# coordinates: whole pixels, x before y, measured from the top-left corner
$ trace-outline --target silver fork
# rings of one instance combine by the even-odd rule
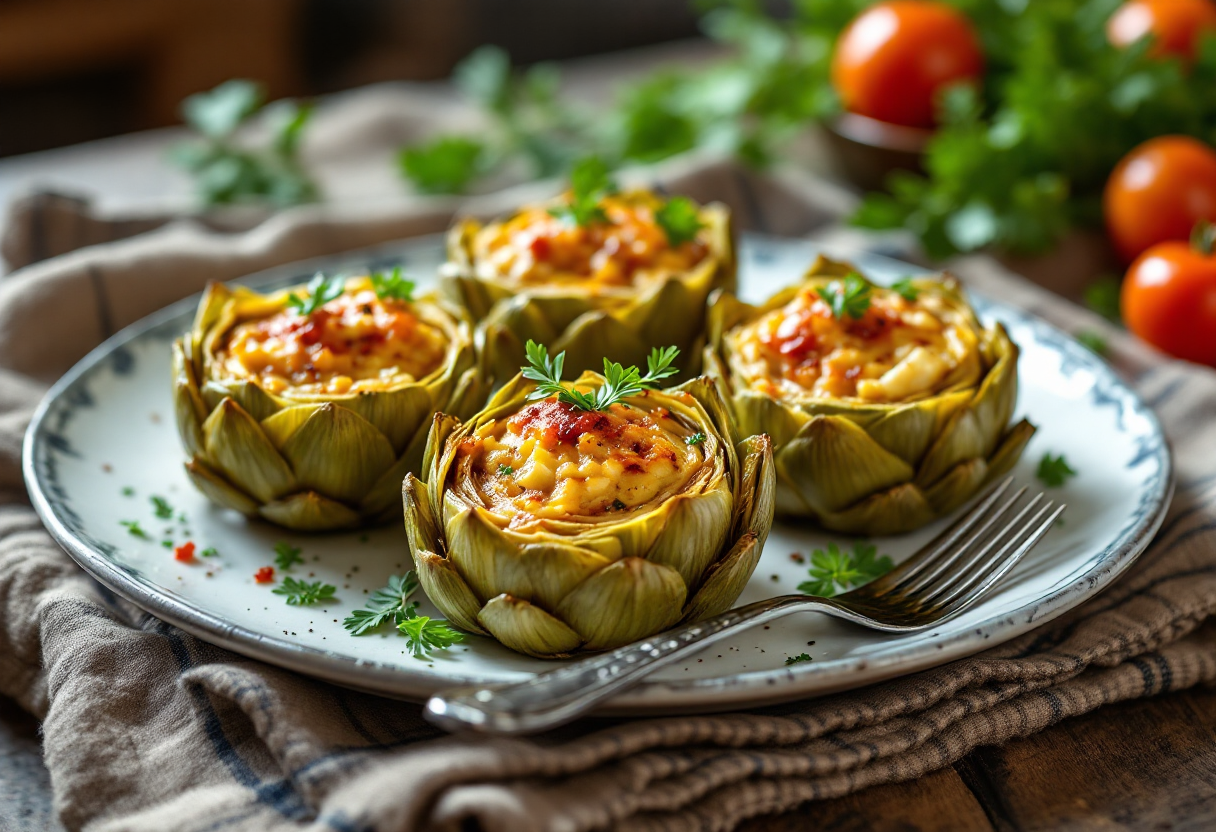
[[[1065,508],[1038,494],[1025,501],[1026,487],[1007,497],[1013,478],[1008,478],[992,489],[977,505],[910,558],[873,582],[832,598],[797,595],[781,596],[749,604],[708,619],[685,625],[639,642],[558,667],[520,683],[463,687],[437,693],[425,704],[426,719],[450,731],[469,730],[491,734],[523,734],[543,731],[570,722],[615,694],[638,683],[647,674],[741,630],[795,612],[820,611],[879,631],[901,633],[923,630],[962,613],[980,599],[1044,536]]]

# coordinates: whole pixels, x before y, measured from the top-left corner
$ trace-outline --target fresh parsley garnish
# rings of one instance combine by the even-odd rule
[[[485,149],[481,142],[467,137],[450,135],[438,137],[426,144],[406,147],[399,152],[398,161],[402,174],[411,181],[418,190],[424,193],[461,193],[483,168]]]
[[[353,635],[358,636],[379,628],[383,624],[389,622],[399,624],[411,614],[414,605],[407,602],[420,585],[413,570],[402,575],[389,577],[388,585],[370,594],[363,609],[354,610],[343,622],[343,626]]]
[[[126,497],[130,497],[135,495],[135,488],[128,486],[121,489],[121,494]]]
[[[119,521],[121,525],[125,527],[132,536],[143,539],[150,539],[150,536],[143,530],[138,521],[132,521],[126,520],[124,521]]]
[[[288,571],[294,564],[302,564],[304,561],[301,555],[301,548],[290,545],[284,542],[279,542],[274,547],[275,555],[274,560],[277,567],[281,570]]]
[[[1108,350],[1108,344],[1105,338],[1098,333],[1091,330],[1083,330],[1077,332],[1074,336],[1076,340],[1088,349],[1100,356],[1104,356]]]
[[[210,91],[190,96],[183,102],[182,112],[186,122],[197,134],[196,139],[171,147],[170,159],[194,177],[197,191],[205,205],[214,205],[238,202],[267,202],[276,206],[285,206],[315,199],[318,195],[317,188],[304,169],[299,156],[300,140],[313,112],[312,105],[283,101],[264,107],[264,92],[260,86],[248,80],[230,80]],[[268,129],[253,134],[258,140],[255,144],[243,130],[256,116]]]
[[[653,349],[647,360],[647,372],[644,377],[636,366],[625,368],[620,364],[604,358],[604,371],[605,383],[591,393],[565,387],[561,382],[565,353],[550,358],[546,347],[530,340],[525,344],[529,366],[522,368],[522,376],[537,382],[537,388],[527,397],[531,401],[556,396],[559,401],[585,411],[603,411],[624,399],[641,394],[645,390],[655,388],[658,382],[679,372],[672,364],[681,351],[675,346]]]
[[[285,577],[282,584],[271,591],[275,594],[287,596],[287,605],[303,606],[325,601],[333,600],[336,587],[318,581],[309,583],[290,577]]]
[[[826,551],[818,549],[813,551],[808,572],[811,579],[798,585],[798,591],[821,597],[830,597],[880,577],[894,566],[889,556],[877,557],[877,546],[858,542],[851,553],[842,551],[835,543],[830,543]]]
[[[698,445],[702,443],[706,440],[706,435],[702,432],[697,432],[685,438],[686,445]]]
[[[174,541],[171,539],[163,539],[161,542],[162,547],[168,549],[174,548]]]
[[[498,467],[498,472],[499,476],[510,476],[515,472],[512,466],[504,464],[500,464]]]
[[[550,214],[578,226],[586,226],[596,223],[608,222],[608,218],[600,205],[601,200],[606,196],[616,191],[616,186],[609,174],[608,167],[601,158],[593,156],[579,160],[572,168],[570,175],[570,195],[568,203],[550,209]]]
[[[1040,460],[1035,476],[1047,487],[1059,487],[1064,486],[1068,478],[1076,476],[1077,472],[1069,466],[1062,454],[1055,456],[1048,452]]]
[[[812,661],[812,657],[804,652],[796,656],[788,657],[785,660],[785,665],[787,666],[803,662],[808,662]]]
[[[208,547],[203,549],[200,553],[200,557],[214,557],[218,555],[217,550],[213,547]]]
[[[846,316],[855,320],[860,319],[870,307],[871,299],[871,285],[857,274],[851,273],[842,280],[833,280],[827,286],[818,288],[817,294],[830,308],[834,317],[842,321]]]
[[[370,277],[374,289],[377,295],[381,300],[392,299],[408,303],[412,301],[416,286],[415,282],[404,277],[400,266],[395,266],[391,273],[373,272]]]
[[[890,289],[908,302],[915,302],[919,296],[920,290],[915,286],[913,277],[904,277],[892,284]]]
[[[300,315],[306,317],[312,315],[325,304],[341,296],[344,290],[345,282],[343,278],[327,276],[319,271],[306,286],[307,295],[302,298],[294,292],[288,295],[287,305]]]
[[[153,495],[150,499],[154,507],[154,512],[156,517],[162,519],[172,519],[174,515],[174,509],[165,498],[159,496]]]
[[[695,238],[699,230],[704,227],[696,203],[684,196],[675,196],[668,200],[655,214],[655,220],[665,233],[670,247],[674,248]]]
[[[449,626],[446,621],[430,618],[426,616],[413,615],[398,623],[397,628],[406,638],[407,648],[415,658],[423,658],[435,649],[443,649],[464,641],[465,635]]]

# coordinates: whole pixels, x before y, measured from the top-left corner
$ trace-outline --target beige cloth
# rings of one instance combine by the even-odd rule
[[[81,250],[22,269],[0,280],[0,689],[41,719],[57,809],[66,828],[98,830],[481,830],[516,832],[593,830],[729,830],[743,819],[878,784],[910,779],[959,759],[972,748],[1027,734],[1111,702],[1177,690],[1216,679],[1216,643],[1210,618],[1216,598],[1216,372],[1160,359],[1114,332],[1115,361],[1158,412],[1175,447],[1179,488],[1169,517],[1152,548],[1116,586],[1064,618],[979,656],[861,691],[742,714],[584,723],[535,739],[489,740],[442,737],[421,720],[418,706],[355,693],[228,653],[165,625],[100,587],[77,568],[43,530],[24,498],[19,471],[21,433],[45,386],[109,333],[213,280],[235,277],[277,263],[441,229],[449,220],[450,205],[383,204],[363,210],[308,207],[290,210],[241,235],[221,235],[191,222],[174,222],[142,236]],[[729,201],[747,227],[782,233],[833,233],[828,221],[844,208],[838,191],[795,176],[756,177],[726,165],[683,160],[659,172],[672,188]],[[957,264],[966,280],[990,295],[1019,303],[1068,328],[1101,328],[1101,322],[979,257]],[[48,234],[65,234],[58,222],[77,222],[80,213],[50,211],[36,219]],[[487,211],[519,198],[517,191],[472,206]],[[31,228],[29,215],[9,226]]]

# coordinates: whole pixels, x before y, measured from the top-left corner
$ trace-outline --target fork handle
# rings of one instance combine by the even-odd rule
[[[539,732],[567,723],[657,669],[740,630],[770,620],[796,609],[813,609],[826,600],[802,596],[780,596],[740,607],[701,621],[679,627],[653,637],[547,671],[523,682],[503,685],[476,685],[441,692],[431,697],[425,708],[426,719],[450,731],[470,730],[496,734],[522,734]]]

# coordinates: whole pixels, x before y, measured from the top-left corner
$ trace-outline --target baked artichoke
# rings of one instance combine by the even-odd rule
[[[563,657],[580,651],[612,648],[730,608],[754,570],[773,520],[774,477],[768,436],[754,436],[738,441],[725,404],[711,379],[701,378],[661,391],[621,382],[620,365],[607,365],[608,374],[585,373],[571,386],[517,376],[468,422],[437,414],[426,449],[425,483],[408,474],[403,487],[406,527],[417,573],[428,597],[458,628],[492,636],[511,649],[538,657]]]
[[[307,286],[265,295],[246,288],[212,284],[206,290],[191,331],[173,345],[174,401],[178,428],[188,456],[186,468],[191,480],[209,499],[252,517],[257,516],[289,528],[307,531],[349,528],[399,517],[399,492],[405,472],[419,469],[434,412],[474,413],[486,395],[475,360],[471,323],[436,297],[410,298],[412,286],[397,274],[338,280],[318,276]]]
[[[889,290],[871,284],[846,264],[819,258],[799,285],[785,289],[757,308],[722,292],[711,300],[705,370],[720,382],[743,434],[766,432],[772,437],[777,473],[777,513],[783,516],[811,518],[830,530],[863,535],[895,534],[913,530],[961,506],[987,483],[1011,469],[1035,430],[1027,420],[1009,426],[1016,402],[1018,349],[999,323],[984,329],[954,279],[904,279]]]
[[[511,378],[525,360],[525,342],[530,339],[565,353],[570,373],[599,369],[602,355],[618,357],[624,364],[642,365],[652,347],[668,343],[678,346],[689,363],[698,364],[704,340],[705,308],[709,294],[716,288],[735,288],[735,260],[728,208],[717,203],[701,207],[684,197],[663,198],[645,190],[600,194],[588,186],[579,188],[577,175],[575,190],[551,203],[526,207],[507,218],[484,225],[473,219],[459,220],[450,231],[440,287],[447,297],[467,310],[485,331],[485,350],[493,362],[491,369],[500,381]],[[687,376],[695,375],[697,366],[684,366]]]

